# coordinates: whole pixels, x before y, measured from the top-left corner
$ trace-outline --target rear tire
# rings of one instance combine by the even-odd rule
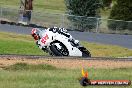
[[[82,57],[91,57],[91,53],[84,47],[79,47],[79,49],[82,53]]]

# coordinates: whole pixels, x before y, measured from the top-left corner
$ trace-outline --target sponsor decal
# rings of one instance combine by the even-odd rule
[[[116,86],[125,85],[129,85],[127,86],[131,85],[131,81],[129,80],[90,80],[88,77],[88,72],[84,72],[84,70],[82,67],[82,76],[79,80],[79,81],[82,86],[95,85],[110,85],[108,86],[113,85],[118,85]]]

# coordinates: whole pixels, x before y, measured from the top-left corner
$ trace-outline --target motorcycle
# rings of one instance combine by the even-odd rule
[[[32,31],[32,35],[33,33],[33,32],[40,31],[36,34],[39,35],[39,40],[38,38],[36,43],[40,49],[41,49],[45,52],[48,52],[50,55],[55,56],[76,56],[87,57],[91,57],[91,55],[89,51],[84,47],[80,45],[78,40],[76,40],[68,33],[66,29],[62,28],[49,28],[42,30],[41,30],[37,28],[33,28]]]

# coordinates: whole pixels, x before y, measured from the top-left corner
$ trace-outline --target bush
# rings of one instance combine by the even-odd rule
[[[127,29],[132,31],[132,21],[130,22],[128,22],[128,24]]]
[[[130,24],[129,22],[124,22],[126,21],[130,21],[132,20],[132,0],[117,0],[117,4],[114,5],[111,11],[110,18],[109,16],[110,19],[119,20],[124,20],[122,21],[117,21],[109,20],[108,23],[108,28],[114,30],[116,29],[121,30],[125,30],[126,29],[131,30],[132,27],[129,25],[131,25],[131,21]]]
[[[87,17],[84,17],[80,16],[82,17],[74,16],[70,16],[67,18],[71,20],[71,24],[73,25],[74,29],[77,29],[83,31],[91,31],[96,28],[97,24],[97,18],[95,17],[91,18]]]
[[[124,21],[120,21],[112,20],[108,20],[108,28],[111,30],[123,30],[127,29],[127,25],[128,23]]]
[[[105,7],[110,7],[110,6],[112,2],[112,0],[102,0],[104,8]]]

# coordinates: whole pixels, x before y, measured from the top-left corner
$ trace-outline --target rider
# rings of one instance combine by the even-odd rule
[[[36,40],[36,45],[41,49],[45,51],[46,51],[46,47],[42,47],[40,43],[40,38],[41,40],[43,31],[38,28],[33,28],[31,32],[32,37]]]
[[[75,44],[76,45],[80,44],[79,43],[79,41],[74,39],[67,31],[65,28],[52,27],[54,28],[49,28],[50,31],[57,32],[60,34],[61,34],[69,38],[69,41]]]
[[[45,51],[46,51],[46,47],[41,46],[41,44],[40,40],[43,36],[43,31],[45,30],[41,30],[38,28],[33,28],[31,32],[32,37],[36,40],[36,45],[41,49]],[[67,31],[65,28],[64,28],[52,27],[54,28],[49,28],[48,27],[49,31],[58,32],[58,33],[63,35],[69,38],[69,41],[76,45],[79,45],[79,41],[74,39]]]

